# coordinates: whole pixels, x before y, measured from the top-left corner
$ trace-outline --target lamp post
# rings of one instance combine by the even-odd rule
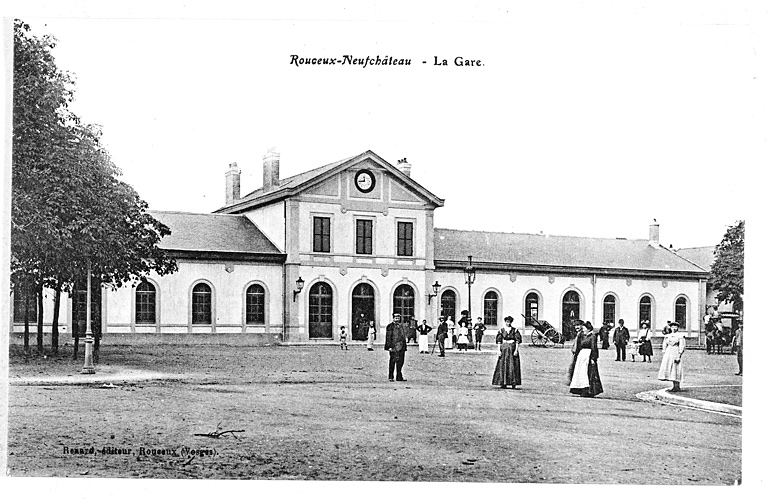
[[[468,287],[468,308],[467,306],[469,324],[467,325],[468,329],[468,335],[470,349],[472,347],[473,341],[471,329],[473,324],[472,320],[471,299],[471,287],[475,279],[476,275],[475,269],[472,265],[472,257],[471,254],[468,258],[468,266],[464,270],[465,278],[465,282]]]
[[[85,356],[84,365],[81,372],[83,374],[95,374],[95,369],[93,361],[93,351],[94,341],[91,324],[91,264],[89,260],[87,267],[87,280],[86,284],[87,288],[86,293],[87,300],[86,307],[86,329],[84,342],[85,352]]]

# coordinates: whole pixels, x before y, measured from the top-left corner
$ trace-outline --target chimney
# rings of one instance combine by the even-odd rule
[[[411,174],[411,165],[408,163],[406,158],[402,158],[404,159],[398,160],[397,168],[403,173],[410,178]]]
[[[655,247],[659,247],[659,225],[654,218],[652,223],[649,228],[649,244]]]
[[[279,179],[279,167],[280,153],[276,152],[275,147],[271,147],[263,157],[263,188],[267,190],[277,186]]]
[[[226,184],[225,201],[226,205],[230,205],[240,199],[240,175],[241,171],[238,167],[236,162],[234,162],[229,165],[229,170],[225,173]]]

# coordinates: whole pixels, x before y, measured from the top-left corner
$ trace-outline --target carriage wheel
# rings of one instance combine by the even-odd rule
[[[546,340],[542,333],[538,330],[534,329],[531,334],[531,340],[533,345],[537,346],[544,345]]]
[[[563,338],[560,332],[559,332],[553,328],[549,328],[545,333],[545,334],[549,340],[550,339],[554,344],[558,344],[562,343]]]

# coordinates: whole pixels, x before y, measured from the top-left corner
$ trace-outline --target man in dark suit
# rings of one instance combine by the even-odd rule
[[[401,323],[401,316],[398,312],[393,315],[393,322],[387,325],[384,349],[389,351],[390,356],[389,361],[389,381],[406,381],[402,375],[402,368],[404,364],[405,354],[407,349],[406,342],[407,342],[406,335],[407,327]],[[394,376],[396,367],[396,379]]]
[[[601,340],[602,344],[602,349],[609,349],[609,337],[611,328],[611,324],[607,321],[604,321],[603,325],[599,331],[599,336]]]
[[[445,341],[448,336],[448,326],[444,317],[442,315],[439,319],[439,325],[437,331],[437,339],[440,350],[439,357],[445,357]]]
[[[626,361],[626,346],[630,338],[630,334],[628,328],[625,327],[623,319],[619,319],[619,325],[615,329],[613,337],[613,341],[616,347],[617,356],[616,361]]]

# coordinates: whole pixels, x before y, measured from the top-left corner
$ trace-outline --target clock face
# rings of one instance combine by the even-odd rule
[[[358,190],[365,193],[372,191],[375,185],[375,178],[373,174],[368,170],[360,170],[355,176],[355,184]]]

